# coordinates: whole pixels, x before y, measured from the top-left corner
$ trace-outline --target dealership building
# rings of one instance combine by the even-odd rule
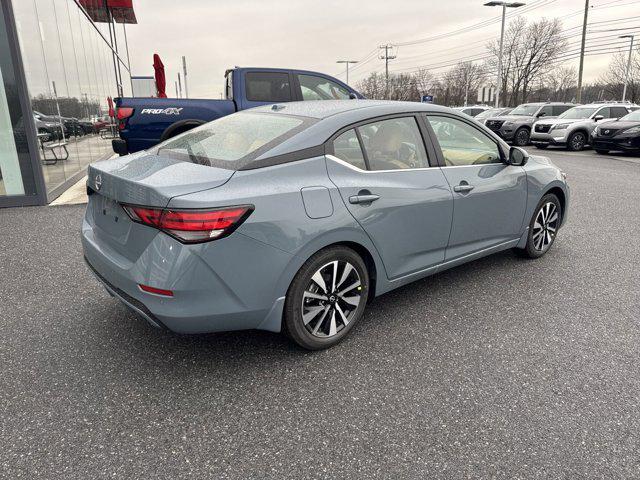
[[[0,0],[0,207],[47,204],[84,176],[88,164],[112,155],[111,140],[117,133],[109,102],[112,98],[131,95],[131,79],[126,38],[126,24],[137,23],[131,0]]]

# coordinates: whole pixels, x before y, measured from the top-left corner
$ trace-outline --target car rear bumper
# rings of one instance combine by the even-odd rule
[[[82,227],[82,243],[85,259],[92,271],[110,293],[154,326],[167,328],[177,333],[198,333],[250,329],[260,329],[279,331],[286,290],[279,292],[277,285],[282,285],[280,277],[292,259],[291,255],[236,232],[229,237],[205,244],[185,245],[159,231],[147,246],[134,255],[125,254],[93,221],[91,212],[88,208]],[[140,284],[174,292],[172,297],[144,292]],[[152,228],[136,224],[136,228]]]

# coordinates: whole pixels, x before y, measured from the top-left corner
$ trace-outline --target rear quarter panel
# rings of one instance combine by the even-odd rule
[[[384,272],[382,263],[369,239],[359,225],[347,210],[336,187],[328,178],[325,157],[321,156],[306,160],[253,170],[239,171],[222,187],[173,198],[168,207],[183,208],[196,208],[245,204],[253,204],[256,208],[251,215],[227,240],[237,235],[245,236],[289,255],[286,264],[275,265],[255,271],[251,265],[243,265],[243,270],[238,272],[252,289],[260,294],[277,298],[285,295],[290,284],[297,271],[314,253],[331,244],[342,242],[352,242],[361,245],[371,253],[375,263],[377,272]],[[331,214],[320,218],[311,218],[304,204],[302,190],[309,187],[327,189],[331,205]],[[238,260],[242,262],[243,252],[237,251]],[[215,263],[215,258],[210,258],[211,263]]]

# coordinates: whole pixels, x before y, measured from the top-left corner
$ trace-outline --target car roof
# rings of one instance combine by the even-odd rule
[[[315,122],[307,128],[285,140],[256,159],[257,160],[283,155],[321,145],[339,130],[350,125],[378,117],[405,113],[409,115],[417,112],[448,113],[468,121],[469,117],[458,111],[438,105],[416,102],[409,102],[374,100],[352,100],[307,101],[293,102],[262,106],[243,111],[280,115],[313,118]]]

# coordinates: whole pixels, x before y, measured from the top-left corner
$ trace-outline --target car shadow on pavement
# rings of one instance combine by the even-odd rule
[[[483,277],[498,277],[517,271],[521,263],[529,263],[508,250],[423,279],[402,287],[372,300],[367,309],[365,316],[344,342],[327,351],[309,352],[297,346],[282,334],[255,330],[205,334],[184,335],[154,328],[114,299],[106,299],[100,303],[112,311],[109,320],[102,323],[104,337],[120,342],[124,338],[125,344],[113,350],[128,360],[138,360],[137,365],[152,365],[154,369],[164,364],[174,368],[178,365],[207,365],[215,370],[226,370],[234,366],[246,373],[247,366],[253,364],[262,368],[274,361],[294,364],[305,358],[312,358],[318,355],[341,355],[346,351],[360,348],[359,343],[370,344],[371,340],[383,334],[398,337],[406,335],[402,320],[403,314],[409,306],[415,307],[415,299],[420,299],[426,320],[430,317],[430,311],[445,312],[456,309],[455,304],[451,305],[452,293],[476,288]],[[95,315],[104,317],[104,312],[96,312]]]

